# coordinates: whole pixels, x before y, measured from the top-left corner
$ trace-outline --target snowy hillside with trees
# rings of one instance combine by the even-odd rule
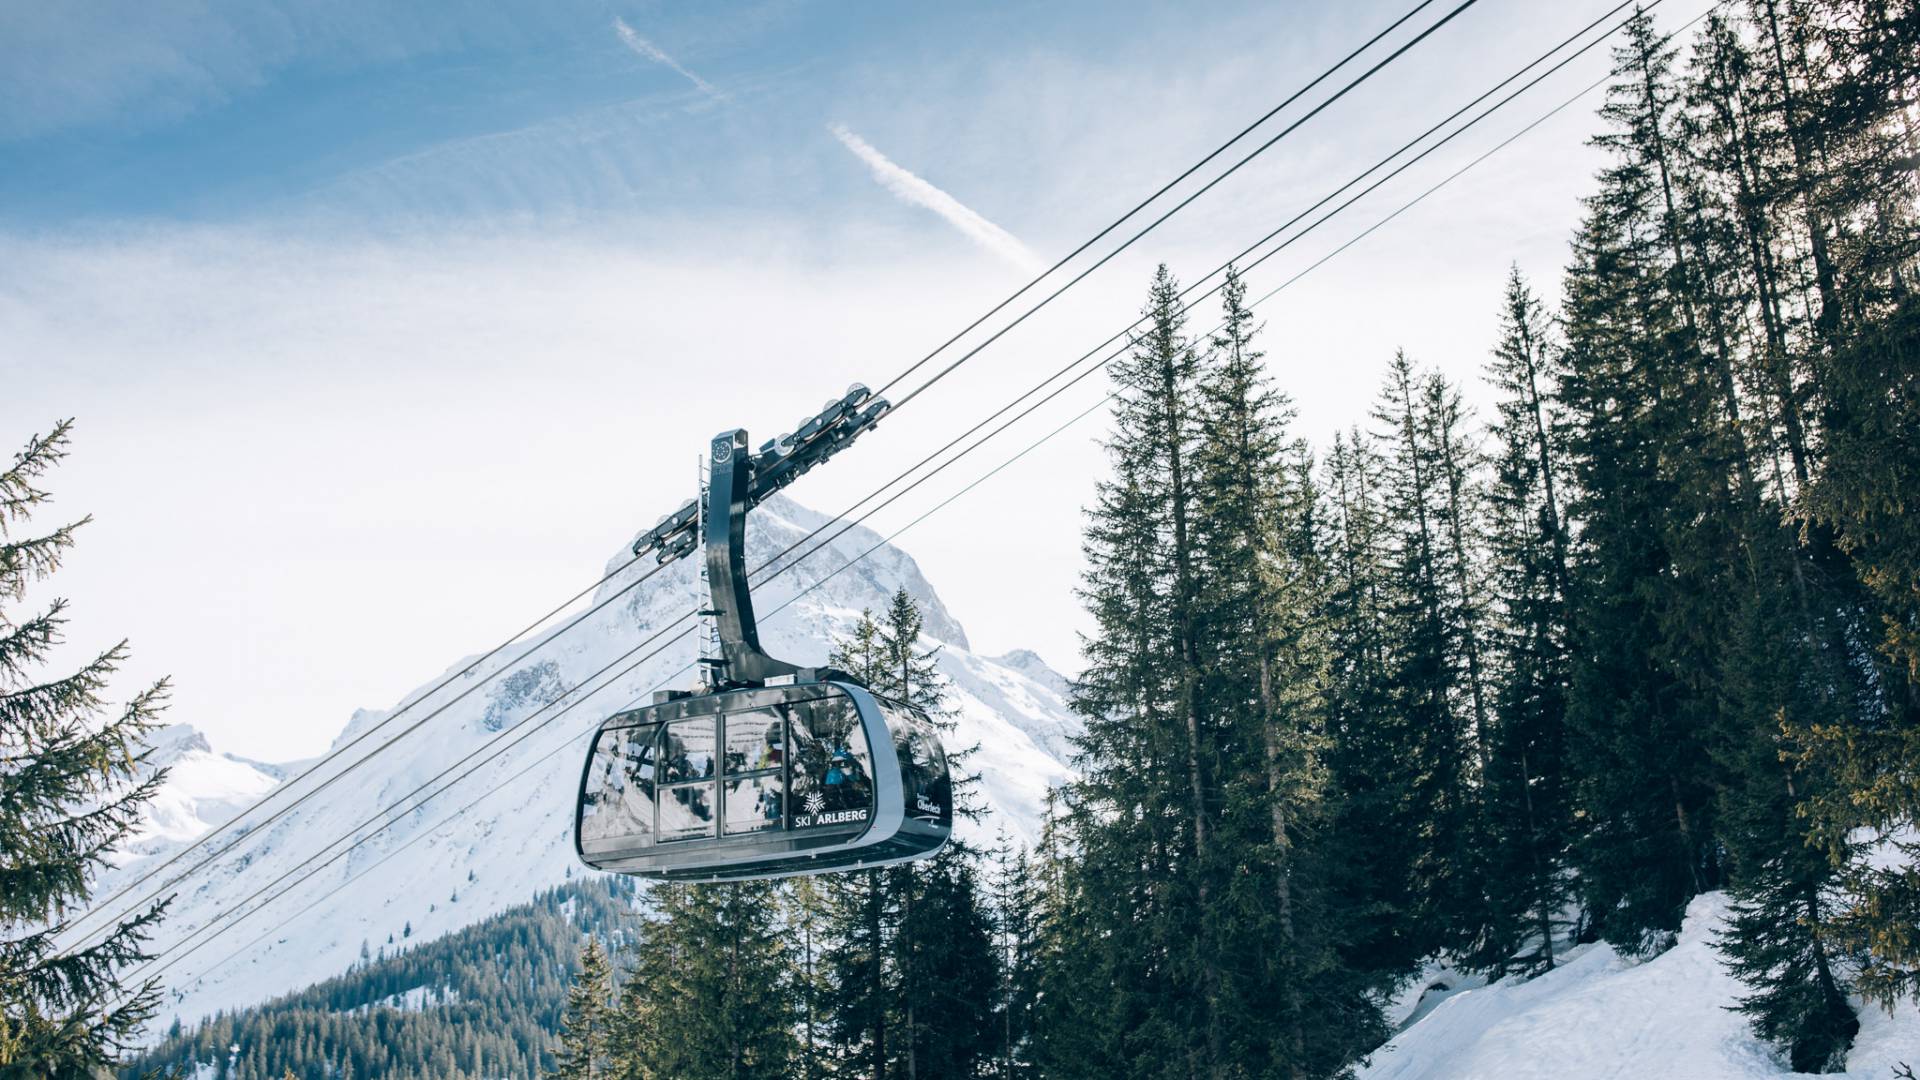
[[[100,882],[101,898],[282,781],[296,794],[338,776],[329,787],[192,877],[154,941],[164,951],[179,942],[160,1018],[186,1021],[260,1002],[343,972],[354,964],[430,941],[527,900],[544,889],[587,874],[572,849],[572,814],[587,735],[603,716],[645,699],[653,686],[689,686],[696,638],[660,638],[669,648],[597,693],[565,697],[578,706],[421,809],[416,797],[391,816],[378,813],[478,748],[518,736],[562,711],[542,707],[696,605],[694,560],[684,560],[631,591],[623,591],[650,563],[627,567],[603,584],[595,600],[607,605],[571,630],[520,644],[433,694],[439,676],[389,711],[358,710],[333,744],[341,747],[411,703],[407,716],[306,776],[217,754],[193,729],[179,725],[155,734],[155,764],[173,765],[129,860]],[[980,747],[971,760],[989,816],[961,830],[984,844],[1002,832],[1026,845],[1038,839],[1045,791],[1066,778],[1067,740],[1079,727],[1066,705],[1066,681],[1027,651],[1000,660],[971,653],[965,632],[904,550],[883,544],[843,574],[828,576],[881,540],[860,526],[836,536],[837,526],[821,535],[834,539],[761,592],[762,638],[773,654],[818,664],[866,609],[884,610],[896,590],[905,589],[925,612],[925,642],[951,686],[952,748]],[[775,498],[751,517],[747,552],[752,565],[770,558],[828,520],[785,498]],[[372,838],[335,861],[300,866],[333,839],[351,834]],[[406,725],[445,705],[445,710],[387,751],[369,754]],[[230,834],[162,874],[162,880],[233,839]],[[248,818],[258,823],[286,803],[277,799]],[[264,888],[261,898],[233,913],[237,902]],[[542,647],[521,661],[512,660],[537,641]],[[378,834],[362,824],[395,821]],[[629,561],[622,553],[608,563],[609,572]],[[772,615],[788,598],[804,593],[790,608]]]
[[[1557,282],[1538,289],[1517,264],[1485,299],[1499,322],[1470,356],[1485,384],[1411,345],[1387,351],[1371,407],[1317,445],[1301,435],[1287,373],[1330,361],[1254,311],[1266,254],[1184,278],[1163,261],[1105,370],[1105,464],[1085,501],[1076,597],[1088,618],[1073,683],[1024,650],[985,657],[903,550],[776,497],[757,508],[746,541],[767,652],[843,671],[916,717],[891,727],[901,784],[873,768],[879,731],[720,704],[752,725],[688,715],[595,758],[594,825],[670,873],[775,867],[798,876],[647,887],[584,872],[571,844],[584,741],[597,722],[696,678],[703,607],[741,608],[698,582],[698,563],[613,555],[592,597],[523,640],[458,662],[389,710],[355,712],[329,755],[303,772],[224,756],[189,727],[158,729],[165,680],[111,707],[102,692],[128,653],[116,645],[69,678],[37,681],[61,635],[61,602],[0,622],[0,1076],[95,1074],[144,1023],[161,1059],[209,1080],[390,1076],[398,1080],[847,1080],[1404,1080],[1626,1077],[1751,1080],[1797,1073],[1914,1080],[1920,1063],[1920,239],[1920,0],[1748,0],[1673,26],[1649,4],[1623,5],[1595,23],[1612,63],[1592,139],[1600,160]],[[713,447],[715,491],[768,493],[852,436],[842,412],[752,457],[726,438]],[[22,542],[0,529],[0,603],[51,572],[74,532],[68,527]],[[0,475],[0,527],[46,499],[33,481],[64,453],[65,424]],[[830,865],[830,849],[864,820],[907,828],[918,834]],[[241,807],[246,821],[200,857],[182,845]],[[696,549],[685,515],[652,534],[667,559]],[[720,664],[758,683],[737,625]],[[932,724],[963,766],[948,784],[924,725]]]

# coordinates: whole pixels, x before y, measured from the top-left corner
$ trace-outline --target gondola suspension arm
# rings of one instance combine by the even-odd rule
[[[712,603],[705,613],[715,619],[723,655],[709,661],[708,680],[715,687],[758,686],[782,677],[810,680],[822,677],[819,669],[808,669],[768,656],[760,647],[745,563],[745,522],[747,512],[851,443],[878,423],[891,406],[858,383],[790,433],[766,441],[756,452],[748,453],[749,438],[744,428],[716,434],[710,446],[710,474],[705,507],[690,499],[633,543],[636,558],[655,551],[658,564],[670,563],[704,546]]]

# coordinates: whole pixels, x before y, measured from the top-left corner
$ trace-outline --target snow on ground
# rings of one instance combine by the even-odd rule
[[[1583,1080],[1657,1078],[1684,1080],[1751,1080],[1790,1075],[1785,1063],[1752,1035],[1743,1016],[1731,1010],[1744,989],[1724,968],[1711,944],[1727,913],[1726,895],[1713,892],[1691,903],[1677,946],[1644,962],[1624,957],[1605,944],[1577,946],[1554,970],[1529,981],[1509,980],[1449,993],[1375,1054],[1359,1075],[1364,1080]],[[1872,1006],[1861,1008],[1862,1028],[1843,1076],[1855,1080],[1891,1080],[1896,1063],[1920,1065],[1920,1011],[1906,1003],[1892,1017]]]
[[[352,1014],[364,1014],[380,1009],[384,1009],[404,1012],[421,1011],[430,1007],[457,1004],[461,998],[458,991],[445,987],[431,987],[422,985],[346,1010]]]

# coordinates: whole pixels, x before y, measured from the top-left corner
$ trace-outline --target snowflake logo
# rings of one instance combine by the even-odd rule
[[[821,793],[816,790],[808,793],[804,800],[805,807],[809,813],[818,815],[823,810],[825,801]]]

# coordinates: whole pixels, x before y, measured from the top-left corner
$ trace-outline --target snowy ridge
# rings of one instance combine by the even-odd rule
[[[572,710],[352,853],[323,868],[301,870],[292,891],[180,960],[163,974],[168,994],[154,1028],[265,1000],[345,971],[367,947],[390,952],[455,931],[586,871],[572,849],[572,810],[588,734],[603,717],[639,701],[661,681],[688,686],[697,642],[691,633],[599,693],[569,695]],[[490,740],[515,738],[559,711],[539,707],[557,692],[582,681],[700,604],[694,560],[686,558],[556,638],[550,627],[432,695],[434,684],[473,661],[465,657],[388,710],[357,710],[333,744],[338,748],[412,700],[422,699],[406,717],[311,775],[287,781],[303,792],[332,775],[341,779],[186,882],[153,945],[165,949]],[[883,610],[896,588],[905,587],[924,607],[928,647],[939,646],[941,668],[953,680],[954,748],[981,747],[973,758],[989,813],[973,830],[984,841],[1001,831],[1027,842],[1037,838],[1045,791],[1068,777],[1065,749],[1079,725],[1065,705],[1065,680],[1026,653],[999,660],[973,655],[963,631],[909,556],[888,544],[829,581],[827,575],[880,541],[870,530],[855,527],[757,594],[762,640],[772,654],[804,663],[822,662],[831,636],[846,634],[864,609]],[[121,882],[283,782],[274,769],[215,754],[197,732],[176,726],[155,738],[174,768],[131,860],[102,879],[94,895],[108,896]],[[828,519],[778,496],[754,512],[748,531],[749,565],[758,565]],[[473,690],[387,752],[366,756],[397,730]],[[603,586],[598,600],[612,595],[653,565],[646,559]],[[803,589],[826,582],[777,615],[773,610]],[[472,810],[441,827],[448,814],[484,795]],[[317,900],[317,907],[277,930],[273,926]],[[512,662],[537,640],[549,643],[519,664]],[[325,896],[363,870],[366,876]],[[403,855],[381,861],[415,838]],[[665,635],[636,657],[669,642]],[[626,562],[624,549],[607,566]]]
[[[169,770],[168,779],[145,809],[140,829],[123,849],[123,857],[130,855],[144,863],[144,856],[170,852],[251,805],[283,779],[278,770],[229,755],[216,754],[200,731],[188,725],[177,723],[154,732],[147,741],[150,751],[142,777],[161,767]]]
[[[1723,966],[1712,942],[1724,924],[1728,901],[1722,892],[1697,896],[1690,906],[1677,945],[1645,962],[1622,957],[1606,944],[1579,945],[1562,957],[1556,969],[1526,982],[1513,979],[1454,991],[1429,1010],[1424,1002],[1411,1025],[1373,1055],[1359,1074],[1362,1080],[1580,1080],[1603,1078],[1684,1078],[1688,1080],[1749,1080],[1794,1075],[1784,1061],[1753,1036],[1745,1017],[1731,1009],[1747,991]],[[1891,1080],[1896,1063],[1920,1066],[1920,1010],[1905,1002],[1892,1014],[1856,1002],[1862,1025],[1842,1077],[1858,1080]]]

